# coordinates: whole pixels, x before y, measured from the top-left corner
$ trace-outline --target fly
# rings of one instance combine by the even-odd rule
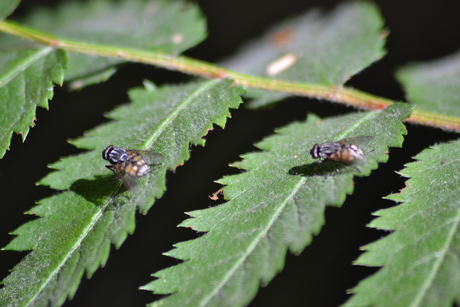
[[[339,162],[345,164],[349,165],[354,164],[362,160],[364,156],[364,153],[358,145],[366,143],[372,140],[374,138],[371,136],[357,136],[359,137],[348,138],[333,142],[330,141],[319,144],[315,144],[310,151],[312,158],[317,159],[321,159],[320,161],[330,160]]]
[[[121,179],[126,188],[131,189],[133,188],[137,178],[145,176],[150,172],[150,166],[161,164],[165,157],[159,153],[143,150],[137,150],[125,149],[111,145],[103,151],[102,156],[103,159],[108,161],[112,164],[105,166],[114,172],[119,179]]]

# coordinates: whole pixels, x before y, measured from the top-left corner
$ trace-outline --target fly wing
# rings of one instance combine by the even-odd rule
[[[154,171],[157,165],[161,165],[165,158],[162,154],[150,151],[144,150],[126,150],[129,156],[138,156],[140,155],[142,159],[149,167],[147,174],[143,176],[133,176],[125,172],[124,167],[126,166],[123,164],[114,164],[114,170],[118,177],[123,183],[124,186],[133,194],[137,193],[136,191],[138,186],[141,185],[143,181],[148,181]]]
[[[374,151],[374,150],[363,152],[361,146],[369,142],[375,138],[372,136],[358,136],[356,137],[346,138],[336,142],[348,148],[348,152],[351,148],[350,149],[348,145],[353,145],[358,146],[359,151],[359,155],[355,153],[355,157],[348,163],[345,164],[352,164],[359,165],[364,163],[364,156],[368,153]]]
[[[162,163],[165,159],[165,157],[161,154],[156,152],[145,150],[127,150],[127,152],[135,152],[135,153],[140,155],[147,165],[158,165]]]
[[[142,156],[148,165],[157,165],[162,164],[165,159],[165,158],[162,154],[155,152],[151,152],[149,150],[147,155],[142,154]]]
[[[141,203],[146,201],[150,202],[152,198],[158,196],[164,188],[164,174],[166,167],[163,163],[159,162],[164,160],[164,156],[160,154],[154,153],[153,155],[149,155],[145,156],[145,159],[150,158],[149,162],[145,161],[146,163],[150,163],[148,171],[146,175],[142,176],[131,176],[125,173],[120,179],[122,180],[123,184],[130,193],[130,200],[135,203]],[[144,155],[141,156],[144,158]]]
[[[360,145],[365,144],[369,142],[375,138],[372,136],[356,136],[358,137],[353,137],[347,138],[337,141],[337,143],[342,144],[351,144]]]
[[[139,177],[131,176],[125,173],[126,174],[124,174],[120,176],[119,177],[123,183],[123,184],[127,190],[128,190],[132,193],[135,189],[137,186],[139,182],[141,177]]]

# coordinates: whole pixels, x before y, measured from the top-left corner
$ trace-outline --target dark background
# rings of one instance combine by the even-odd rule
[[[208,207],[215,204],[207,197],[220,187],[212,182],[226,174],[237,173],[227,164],[239,159],[240,154],[255,150],[252,144],[271,134],[275,128],[296,120],[303,120],[307,111],[327,116],[353,111],[346,107],[304,98],[291,98],[268,110],[250,111],[242,108],[233,112],[225,130],[217,128],[207,136],[207,148],[193,147],[190,160],[167,178],[168,191],[145,216],[138,215],[136,229],[119,250],[113,250],[105,268],[98,270],[90,280],[84,279],[75,297],[65,306],[142,306],[157,298],[147,291],[139,291],[138,287],[151,281],[149,274],[178,262],[160,254],[172,248],[173,243],[196,237],[194,231],[175,227],[186,217],[185,212]],[[404,180],[393,171],[399,169],[421,150],[437,142],[453,139],[458,135],[429,128],[409,125],[404,150],[392,148],[389,163],[383,165],[368,178],[355,180],[355,194],[349,197],[341,209],[329,208],[326,215],[326,225],[311,245],[299,256],[287,255],[285,269],[266,287],[261,289],[250,306],[337,306],[346,300],[346,290],[376,270],[351,265],[359,254],[359,247],[386,234],[364,227],[372,219],[371,212],[393,204],[380,198],[404,187]],[[37,109],[37,126],[30,131],[25,144],[18,135],[13,136],[11,149],[0,163],[0,183],[2,195],[0,230],[0,246],[4,246],[13,238],[7,234],[31,219],[22,213],[31,208],[38,199],[57,193],[45,187],[36,187],[35,183],[49,171],[46,166],[64,156],[77,153],[77,149],[67,143],[66,139],[79,137],[87,130],[105,121],[103,113],[128,100],[126,90],[148,79],[159,84],[188,80],[185,75],[143,65],[131,64],[124,67],[106,83],[86,88],[80,92],[69,93],[57,87],[55,97],[50,103],[50,110]],[[433,60],[458,51],[460,44],[460,4],[459,0],[377,1],[390,33],[387,44],[388,56],[352,79],[349,85],[375,94],[396,100],[404,100],[403,92],[392,76],[395,69],[409,62]],[[343,1],[271,0],[234,0],[230,1],[197,1],[208,20],[209,39],[186,53],[192,57],[212,62],[232,54],[246,42],[261,35],[266,28],[280,20],[317,6],[328,9]],[[8,272],[26,253],[0,252],[1,280]],[[39,5],[56,6],[60,1],[26,0],[15,14],[19,16]]]

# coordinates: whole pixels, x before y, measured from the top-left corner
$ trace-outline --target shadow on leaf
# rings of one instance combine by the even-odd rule
[[[112,174],[104,176],[96,176],[96,178],[91,180],[85,179],[80,179],[76,181],[71,185],[70,190],[80,195],[89,201],[96,204],[101,204],[105,198],[106,199],[108,195],[113,195],[115,187],[118,183],[116,178]],[[126,189],[123,186],[122,189]]]
[[[291,168],[288,172],[289,175],[300,175],[309,177],[314,176],[331,176],[345,174],[354,172],[352,167],[338,162],[332,161],[326,161],[322,162],[316,162],[309,164],[302,165]]]

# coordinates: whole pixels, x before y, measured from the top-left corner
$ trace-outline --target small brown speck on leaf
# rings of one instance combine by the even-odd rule
[[[290,43],[291,42],[293,38],[294,32],[290,27],[282,29],[281,30],[275,33],[271,36],[271,42],[278,47],[283,47]]]
[[[218,200],[219,198],[219,194],[223,194],[223,189],[221,189],[215,192],[211,195],[208,197],[212,200]]]

